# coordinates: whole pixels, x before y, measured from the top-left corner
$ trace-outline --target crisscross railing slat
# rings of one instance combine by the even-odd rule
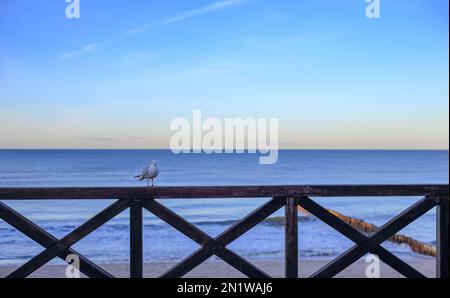
[[[407,209],[379,228],[379,230],[362,242],[352,247],[326,266],[311,276],[315,278],[324,278],[333,277],[363,256],[371,250],[392,236],[412,222],[427,212],[437,204],[436,199],[430,197],[426,197]]]
[[[215,238],[212,242],[210,242],[180,262],[167,272],[160,277],[168,278],[181,277],[215,254],[216,252],[224,249],[226,245],[227,245],[242,235],[279,209],[285,204],[285,200],[282,198],[275,198],[273,199],[256,210]]]
[[[119,200],[114,203],[93,217],[70,233],[47,248],[10,274],[7,278],[23,278],[28,276],[54,258],[98,228],[111,219],[129,207],[129,200]]]
[[[144,208],[192,240],[203,246],[204,246],[213,241],[213,238],[208,235],[180,216],[163,205],[153,200],[144,201]],[[215,253],[217,256],[230,265],[247,276],[253,278],[266,278],[271,277],[235,253],[225,248]]]
[[[0,201],[0,218],[25,235],[45,248],[48,248],[59,240],[49,233],[5,204]],[[80,266],[79,270],[87,276],[93,278],[113,278],[113,276],[92,262],[84,256],[73,249],[70,248],[58,255],[58,257],[65,261],[66,257],[71,254],[79,256]]]
[[[307,211],[321,220],[340,233],[359,245],[364,241],[368,239],[364,234],[358,231],[331,213],[308,197],[303,197],[299,199],[299,205]],[[411,278],[423,278],[425,276],[406,263],[402,260],[391,253],[381,246],[379,245],[373,248],[370,252],[379,256],[385,263],[405,276]]]
[[[421,278],[425,276],[383,247],[382,243],[437,205],[437,229],[436,234],[437,244],[436,273],[439,278],[449,278],[449,185],[304,185],[282,186],[271,186],[171,187],[156,187],[152,188],[134,187],[92,188],[0,188],[0,200],[59,199],[75,200],[80,199],[120,199],[93,217],[59,240],[13,209],[0,202],[0,218],[45,248],[45,249],[6,277],[26,277],[57,256],[64,260],[70,254],[78,255],[80,262],[80,271],[89,277],[113,277],[113,276],[70,247],[122,212],[130,207],[130,277],[138,278],[143,277],[143,208],[147,210],[201,246],[201,247],[159,277],[181,277],[214,255],[218,257],[248,277],[267,278],[271,276],[231,250],[227,246],[281,208],[285,206],[285,277],[298,278],[298,205],[303,208],[355,243],[352,247],[310,277],[333,277],[367,253],[375,254],[388,265],[406,277]],[[212,237],[154,199],[175,199],[177,198],[271,198],[271,200],[249,214],[216,237]],[[367,235],[357,230],[312,200],[311,197],[352,197],[355,196],[426,196],[389,221],[372,234]]]

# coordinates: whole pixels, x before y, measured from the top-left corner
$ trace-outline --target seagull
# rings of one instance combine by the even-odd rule
[[[147,184],[149,188],[149,181],[151,178],[152,182],[152,187],[154,186],[153,181],[153,179],[157,177],[159,173],[159,169],[156,161],[154,159],[150,164],[150,165],[144,168],[141,175],[140,175],[133,177],[139,179],[139,181],[146,180],[147,180]]]

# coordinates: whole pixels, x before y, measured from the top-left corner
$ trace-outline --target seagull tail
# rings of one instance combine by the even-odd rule
[[[139,176],[137,176],[133,177],[137,179],[142,177],[140,176],[142,175],[137,175]]]

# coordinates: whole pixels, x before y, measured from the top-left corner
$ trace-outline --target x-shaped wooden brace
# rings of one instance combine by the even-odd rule
[[[22,233],[45,248],[49,247],[57,241],[58,239],[53,236],[37,225],[26,218],[16,211],[0,201],[0,213],[3,220]],[[71,254],[78,255],[80,262],[80,271],[90,278],[112,278],[113,276],[76,251],[69,248],[57,257],[59,257],[65,261],[66,257]]]
[[[268,278],[268,275],[233,252],[227,249],[226,246],[241,236],[269,216],[285,205],[285,198],[274,198],[238,222],[214,239],[164,206],[153,200],[143,201],[143,206],[149,211],[194,241],[203,246],[171,269],[159,277],[166,278],[172,278],[181,277],[215,254],[223,260],[247,276],[251,277]]]
[[[431,197],[427,197],[421,200],[395,217],[370,236],[366,236],[332,214],[324,208],[307,197],[298,198],[298,204],[311,213],[357,244],[311,276],[313,277],[332,277],[356,261],[368,252],[376,254],[387,264],[407,277],[424,278],[422,274],[379,245],[434,207],[439,203],[438,199]],[[202,246],[202,247],[160,277],[181,277],[213,255],[217,256],[241,272],[250,277],[269,277],[268,275],[225,247],[286,204],[285,198],[275,198],[253,212],[214,239],[164,206],[153,200],[143,200],[143,207],[182,233]],[[46,248],[46,249],[9,275],[10,278],[26,277],[55,257],[65,258],[68,254],[77,254],[80,258],[80,271],[91,277],[114,277],[72,249],[69,248],[118,214],[130,207],[129,200],[118,200],[67,235],[59,240],[9,207],[0,202],[0,214],[3,220]]]
[[[81,225],[63,238],[58,240],[31,222],[27,220],[2,203],[0,203],[2,214],[6,214],[3,219],[17,228],[45,247],[47,248],[6,277],[9,278],[25,278],[54,258],[57,257],[63,258],[69,254],[77,254],[80,258],[80,271],[92,277],[111,277],[113,276],[100,268],[83,256],[71,249],[70,247],[110,220],[130,206],[128,200],[122,199],[117,201]]]
[[[429,197],[422,199],[398,215],[381,227],[374,233],[370,236],[366,236],[349,225],[306,196],[299,199],[299,205],[312,214],[357,244],[346,251],[326,266],[311,276],[314,278],[329,278],[334,276],[343,270],[369,252],[378,255],[385,263],[405,276],[411,278],[425,278],[425,276],[397,257],[379,245],[389,238],[437,205],[439,203],[437,199]]]

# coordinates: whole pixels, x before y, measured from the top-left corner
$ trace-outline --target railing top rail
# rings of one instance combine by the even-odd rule
[[[105,199],[128,198],[146,199],[155,198],[244,198],[306,196],[315,197],[335,197],[352,196],[356,197],[365,196],[431,196],[448,197],[449,191],[449,184],[432,184],[430,185],[281,185],[259,186],[180,186],[158,187],[149,188],[145,187],[77,187],[43,188],[0,188],[0,200],[21,200],[44,199],[52,200],[65,199]]]

